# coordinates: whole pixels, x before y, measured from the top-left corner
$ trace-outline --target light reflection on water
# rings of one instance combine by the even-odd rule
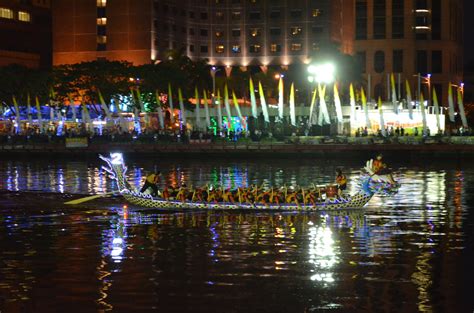
[[[391,198],[374,197],[366,210],[334,213],[270,212],[224,212],[220,211],[174,212],[137,211],[107,204],[75,209],[63,207],[61,199],[29,205],[13,210],[0,204],[0,264],[0,311],[24,311],[45,312],[69,308],[72,302],[83,311],[108,311],[159,310],[168,312],[199,311],[224,311],[238,303],[239,307],[231,312],[256,311],[315,312],[320,310],[365,311],[383,308],[406,312],[463,311],[473,305],[471,300],[451,287],[463,283],[462,276],[473,253],[465,250],[472,242],[473,217],[467,209],[473,200],[468,197],[474,176],[473,169],[407,168],[401,168],[397,176],[402,183],[400,193]],[[275,185],[289,184],[308,185],[312,182],[331,182],[336,164],[314,164],[310,162],[205,162],[197,165],[168,161],[159,165],[169,183],[196,185],[211,183],[228,187],[256,184]],[[109,191],[114,187],[97,165],[77,162],[51,164],[9,162],[0,164],[1,190],[37,190],[62,193],[92,193]],[[139,186],[142,174],[153,168],[153,162],[130,165],[128,180]],[[358,174],[358,167],[348,165],[344,168],[351,180]],[[356,190],[353,182],[348,190]]]

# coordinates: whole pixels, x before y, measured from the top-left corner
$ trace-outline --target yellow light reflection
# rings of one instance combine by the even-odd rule
[[[337,253],[334,239],[332,237],[332,232],[330,228],[326,226],[325,222],[323,221],[321,226],[313,226],[309,228],[309,236],[310,240],[309,247],[309,263],[314,265],[310,279],[314,281],[322,282],[325,284],[330,284],[334,282],[333,274],[331,270],[338,261]]]
[[[433,312],[433,308],[430,300],[432,296],[430,288],[433,283],[431,277],[433,270],[432,266],[430,264],[432,257],[432,253],[428,251],[422,253],[417,257],[416,268],[415,272],[412,275],[412,282],[418,286],[418,292],[419,290],[418,299],[419,301],[418,306],[419,312]]]

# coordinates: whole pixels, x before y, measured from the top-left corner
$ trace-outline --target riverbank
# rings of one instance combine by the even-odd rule
[[[150,143],[133,142],[119,143],[115,142],[105,143],[96,143],[92,142],[82,147],[69,147],[63,143],[40,143],[6,144],[0,145],[0,153],[1,157],[18,156],[63,156],[68,157],[95,156],[99,154],[106,154],[113,151],[118,151],[128,154],[134,154],[148,156],[188,156],[205,155],[232,157],[250,156],[254,157],[281,156],[290,155],[294,156],[329,157],[335,155],[342,158],[351,158],[358,155],[365,156],[380,152],[394,155],[399,154],[405,157],[417,158],[421,156],[438,157],[448,156],[465,157],[474,157],[474,144],[460,143],[445,143],[441,142],[423,143],[419,142],[411,143],[388,143],[384,141],[377,141],[361,143],[344,143],[332,142],[324,143],[301,141],[288,143],[278,142],[229,142],[211,143],[207,142],[181,143],[164,143],[160,142]]]

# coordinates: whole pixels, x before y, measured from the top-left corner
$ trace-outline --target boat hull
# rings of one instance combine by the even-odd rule
[[[294,210],[317,211],[321,211],[347,209],[356,209],[364,207],[372,197],[372,195],[361,193],[346,198],[338,199],[328,199],[323,202],[317,203],[314,205],[306,205],[302,204],[298,205],[294,203],[290,204],[270,204],[256,203],[252,204],[248,203],[234,203],[216,202],[206,203],[202,202],[180,201],[167,200],[154,198],[150,196],[138,193],[132,192],[128,190],[124,190],[122,194],[126,201],[132,204],[140,207],[160,209],[194,209],[241,210]]]
[[[399,186],[395,186],[382,182],[374,182],[370,176],[366,175],[362,175],[359,179],[359,190],[355,195],[339,198],[329,198],[320,202],[308,204],[297,203],[269,204],[259,202],[255,203],[204,202],[185,201],[175,200],[166,200],[162,198],[154,198],[150,195],[135,191],[128,183],[125,178],[127,167],[124,165],[122,153],[111,153],[110,158],[101,156],[99,157],[107,163],[108,167],[102,167],[109,175],[112,179],[116,180],[118,186],[121,194],[127,202],[139,207],[165,210],[184,209],[192,209],[199,210],[206,209],[229,210],[294,210],[317,211],[325,211],[345,209],[360,209],[364,207],[376,193],[386,194],[390,195],[396,192]]]

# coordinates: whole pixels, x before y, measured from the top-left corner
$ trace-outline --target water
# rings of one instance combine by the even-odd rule
[[[373,198],[366,209],[328,214],[313,212],[184,211],[168,212],[125,208],[121,199],[106,199],[88,203],[80,207],[71,207],[61,204],[75,194],[101,193],[113,190],[115,184],[107,179],[97,161],[37,160],[2,160],[0,166],[0,312],[147,312],[321,312],[472,312],[474,308],[472,293],[474,220],[473,203],[474,165],[445,162],[432,165],[393,163],[402,186],[397,196],[389,198]],[[349,179],[349,191],[353,192],[361,161],[315,160],[306,159],[293,161],[273,159],[251,161],[227,160],[164,160],[130,160],[128,180],[139,186],[141,175],[158,168],[164,173],[168,183],[198,185],[246,186],[253,183],[264,186],[321,183],[332,182],[336,168],[341,165]]]

